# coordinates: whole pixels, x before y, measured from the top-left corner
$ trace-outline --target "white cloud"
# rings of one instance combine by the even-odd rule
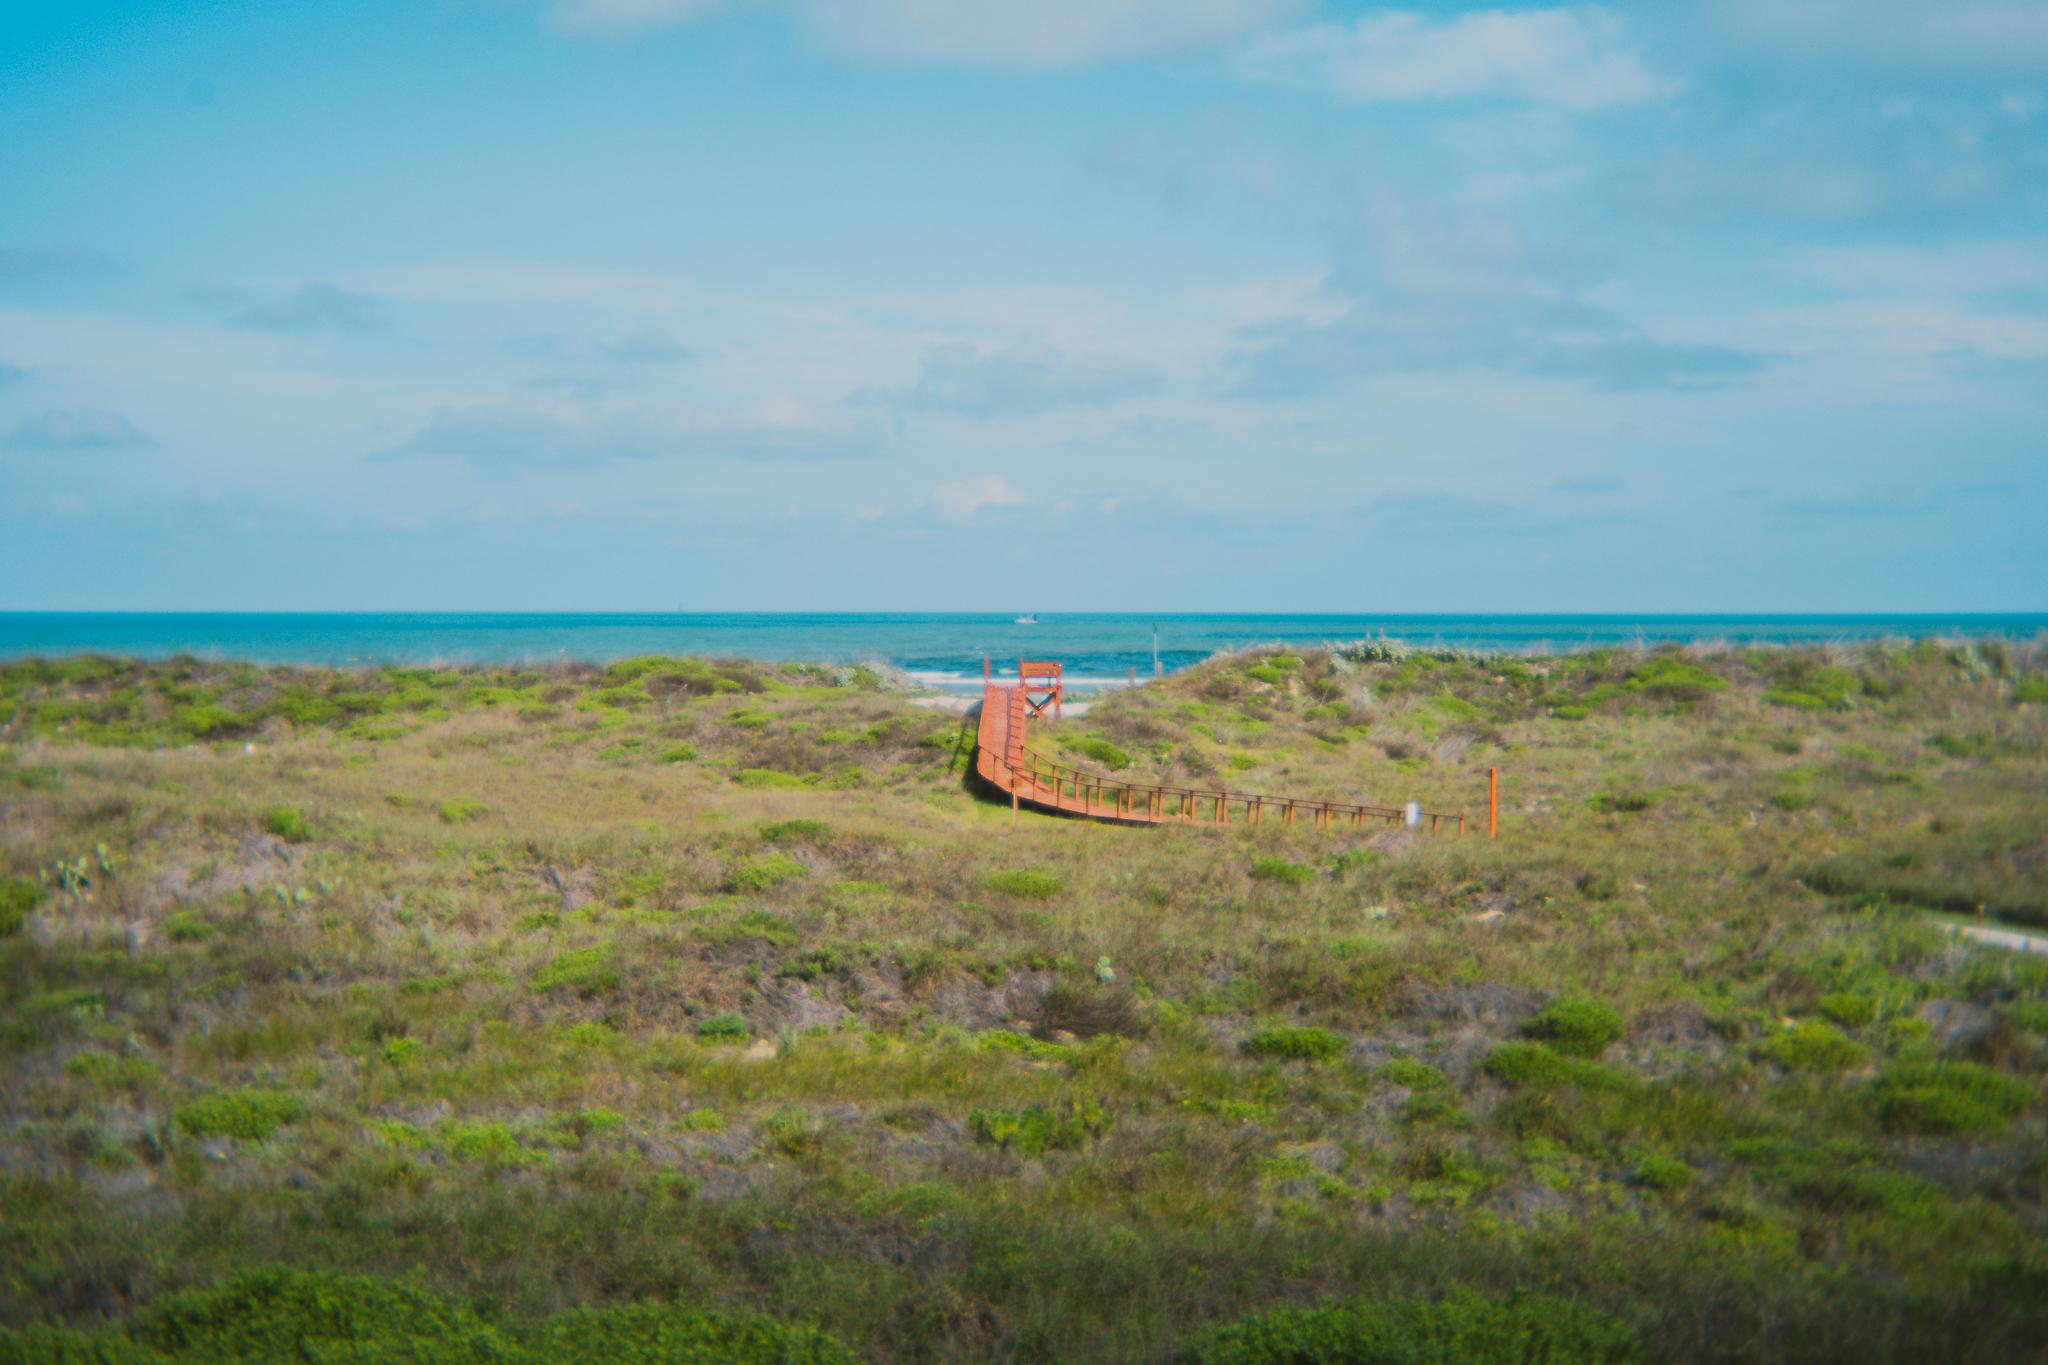
[[[1227,41],[1303,9],[1304,0],[997,0],[785,0],[824,44],[844,54],[886,60],[959,62],[1024,67],[1051,67],[1188,50]],[[621,35],[690,23],[728,6],[727,0],[553,0],[548,12],[556,26],[575,33]]]
[[[0,245],[0,277],[38,278],[98,274],[112,269],[112,262],[104,253],[89,247],[61,244],[9,246]]]
[[[299,333],[323,331],[364,332],[380,330],[389,325],[384,304],[375,297],[326,282],[303,281],[288,295],[248,305],[228,319],[233,325],[259,331]]]
[[[931,504],[943,519],[958,524],[966,522],[984,508],[1023,506],[1031,500],[1001,475],[989,474],[972,479],[940,485],[931,494]]]
[[[1029,67],[1047,67],[1187,50],[1228,41],[1301,9],[1301,0],[1027,0],[803,0],[807,18],[826,42],[842,52],[883,59],[953,61]]]
[[[1929,297],[1993,295],[2010,291],[2048,291],[2048,238],[1948,241],[1923,245],[1873,244],[1805,248],[1787,254],[1782,263],[1785,269],[1843,291]]]
[[[559,27],[580,33],[625,34],[683,23],[700,17],[721,6],[722,0],[555,0],[550,9],[551,18]]]
[[[118,412],[95,407],[65,410],[53,409],[23,420],[8,437],[8,444],[19,448],[51,450],[100,450],[141,448],[156,444],[153,439]]]
[[[1316,25],[1257,42],[1242,63],[1248,75],[1281,83],[1324,88],[1357,101],[1403,101],[1482,96],[1523,99],[1577,110],[1640,103],[1670,93],[1671,83],[1652,72],[1629,46],[1629,27],[1617,16],[1595,6],[1538,10],[1472,12],[1441,20],[1409,11],[1386,11],[1346,24]]]
[[[1848,62],[1898,71],[1959,74],[2048,72],[2048,6],[2037,0],[1781,0],[1726,0],[1709,9],[1765,60],[1818,61],[1837,71]]]
[[[495,404],[439,409],[418,432],[399,447],[379,454],[384,459],[447,454],[484,468],[588,468],[617,462],[678,458],[757,460],[811,460],[861,457],[873,453],[877,442],[870,426],[817,410],[784,396],[743,414],[709,415],[657,411],[594,411],[585,407]]]
[[[1160,376],[1144,367],[1099,357],[1069,356],[1049,346],[1020,344],[998,349],[982,349],[958,343],[933,348],[923,359],[917,381],[907,390],[884,396],[905,409],[954,413],[980,417],[1039,412],[1066,407],[1099,405],[1153,392],[1160,386]]]

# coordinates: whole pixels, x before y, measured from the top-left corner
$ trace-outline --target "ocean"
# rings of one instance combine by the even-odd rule
[[[606,661],[639,654],[693,654],[836,663],[881,662],[938,688],[978,686],[985,655],[999,673],[1013,670],[1018,658],[1059,660],[1072,686],[1085,689],[1151,676],[1155,662],[1170,672],[1224,651],[1264,644],[1304,646],[1374,637],[1493,650],[1547,652],[1618,644],[1705,641],[1793,643],[1846,642],[1882,637],[1981,636],[2028,638],[2048,631],[2048,614],[1846,615],[1527,615],[1047,614],[1026,625],[1012,614],[262,613],[50,613],[0,613],[0,658],[98,653],[156,658],[180,654],[258,662],[339,665]]]

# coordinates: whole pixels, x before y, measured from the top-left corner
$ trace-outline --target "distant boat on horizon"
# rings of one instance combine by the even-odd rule
[[[1038,618],[1033,614],[1028,613],[1025,615],[1015,618],[1014,624],[1019,625],[1034,625],[1038,624]]]

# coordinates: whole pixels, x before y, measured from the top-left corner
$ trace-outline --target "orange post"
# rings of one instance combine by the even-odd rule
[[[1490,767],[1489,772],[1489,819],[1488,830],[1489,838],[1497,838],[1498,812],[1498,767]]]

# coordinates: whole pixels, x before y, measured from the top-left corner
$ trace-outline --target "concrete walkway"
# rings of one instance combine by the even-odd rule
[[[2018,930],[1976,925],[1961,924],[1945,921],[1955,933],[1980,943],[2020,951],[2048,954],[2048,937]]]

